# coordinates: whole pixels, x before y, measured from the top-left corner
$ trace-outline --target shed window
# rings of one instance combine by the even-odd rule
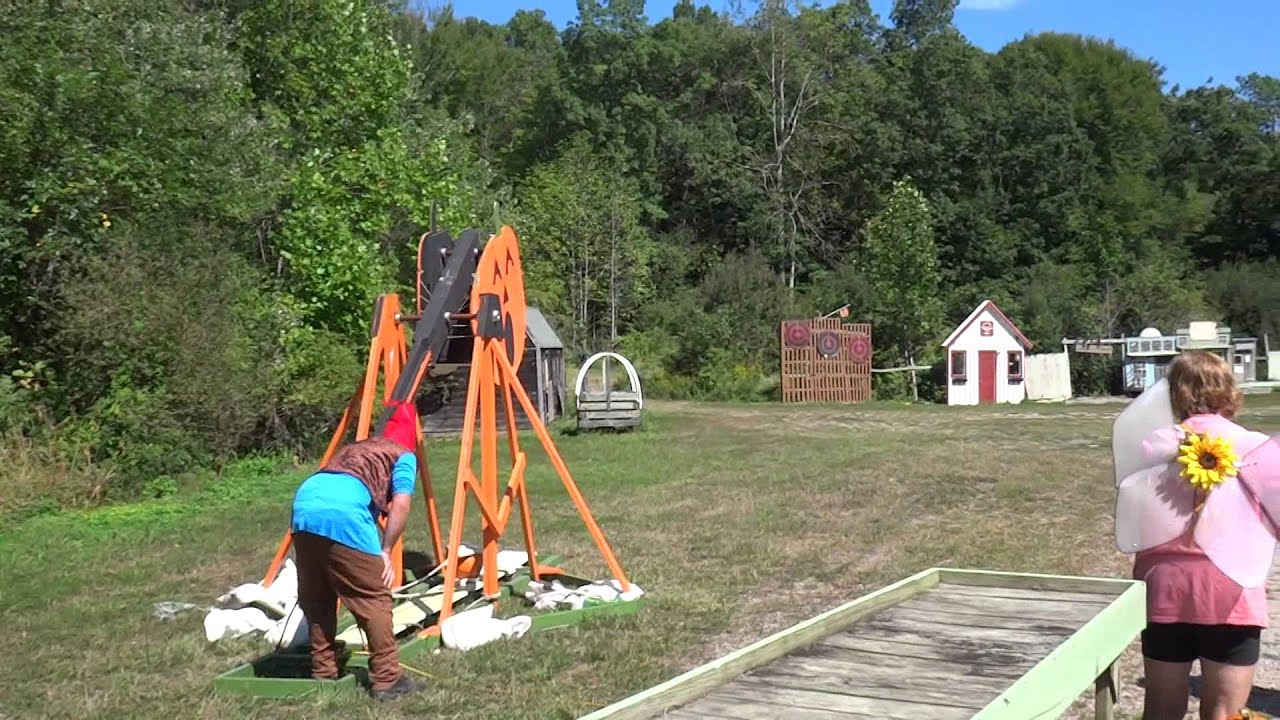
[[[962,381],[966,379],[966,351],[952,351],[950,354],[951,370],[950,375],[953,380]]]
[[[1011,381],[1017,381],[1023,379],[1023,355],[1022,351],[1009,351],[1008,356],[1008,379]]]

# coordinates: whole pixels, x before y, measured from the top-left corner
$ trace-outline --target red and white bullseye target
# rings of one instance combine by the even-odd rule
[[[848,351],[852,359],[857,362],[869,362],[871,355],[871,350],[870,339],[866,334],[858,333],[852,336],[848,343]]]
[[[808,323],[798,322],[787,323],[784,331],[784,335],[786,343],[789,347],[805,347],[810,341],[810,327]]]
[[[816,347],[819,353],[825,357],[833,357],[839,353],[840,347],[840,341],[838,333],[828,330],[819,333],[816,342]]]

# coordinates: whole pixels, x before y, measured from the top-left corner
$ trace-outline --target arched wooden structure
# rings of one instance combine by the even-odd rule
[[[632,428],[640,425],[643,411],[643,394],[639,377],[632,363],[622,355],[606,351],[593,354],[580,368],[575,381],[575,401],[578,427],[588,429],[604,427],[615,428]],[[613,390],[607,364],[612,360],[619,362],[625,370],[630,386],[629,390]],[[603,378],[599,391],[584,386],[591,368],[601,360]]]

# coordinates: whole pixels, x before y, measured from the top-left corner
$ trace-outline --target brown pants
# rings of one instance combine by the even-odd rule
[[[390,590],[382,583],[383,558],[358,551],[318,535],[298,531],[293,537],[298,575],[299,604],[309,623],[313,678],[333,679],[339,676],[334,645],[337,620],[337,603],[339,599],[354,616],[368,642],[370,680],[375,691],[386,690],[396,683],[401,673],[398,649],[393,631],[391,612],[392,608]]]

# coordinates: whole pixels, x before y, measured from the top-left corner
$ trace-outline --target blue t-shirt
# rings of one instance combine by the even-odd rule
[[[367,487],[357,478],[347,473],[319,472],[310,476],[298,489],[293,500],[291,526],[292,532],[306,532],[322,536],[359,551],[375,555],[381,555],[381,543],[375,515],[377,511]],[[416,486],[417,464],[415,452],[406,452],[399,457],[394,465],[391,482],[392,494],[412,495]]]

